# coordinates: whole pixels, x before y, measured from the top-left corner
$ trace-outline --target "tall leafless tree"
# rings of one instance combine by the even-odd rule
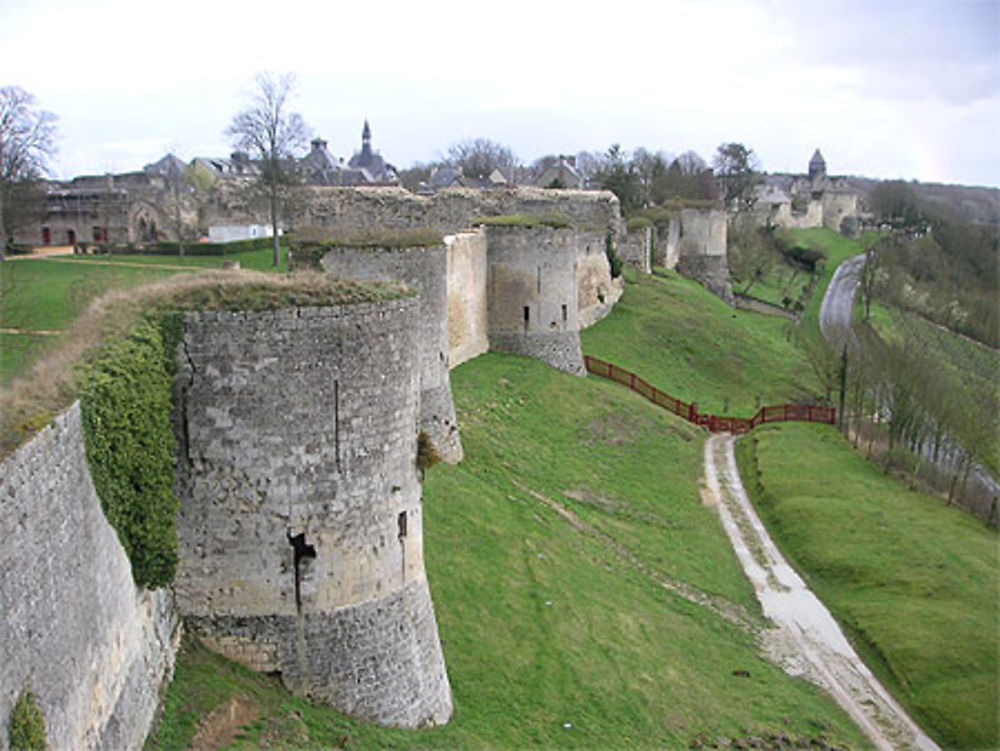
[[[17,219],[14,211],[23,197],[47,171],[48,161],[55,151],[55,117],[52,113],[36,108],[35,97],[17,86],[0,87],[0,252],[6,246],[9,233],[16,229]]]
[[[254,178],[267,199],[273,236],[274,266],[280,266],[280,247],[279,226],[282,204],[290,187],[297,182],[294,153],[306,145],[308,134],[306,126],[300,114],[288,112],[289,99],[294,90],[294,76],[288,72],[279,76],[264,72],[257,75],[250,106],[235,115],[225,134],[233,139],[234,145],[256,159],[258,171]]]

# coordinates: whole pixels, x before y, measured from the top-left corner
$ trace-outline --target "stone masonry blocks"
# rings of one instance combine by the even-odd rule
[[[372,281],[400,281],[419,292],[420,300],[419,328],[413,333],[420,338],[421,428],[427,432],[445,461],[456,463],[462,459],[462,449],[450,386],[449,361],[447,274],[447,251],[444,245],[431,247],[399,248],[368,248],[334,247],[322,257],[321,264],[325,271],[340,277]]]
[[[177,381],[177,430],[181,446],[178,473],[182,509],[178,520],[181,562],[175,585],[179,610],[207,644],[255,669],[278,670],[289,689],[364,718],[394,726],[414,727],[445,722],[451,714],[451,697],[423,565],[421,489],[416,459],[420,387],[419,299],[407,298],[387,302],[251,313],[187,313]]]
[[[44,713],[51,749],[111,749],[140,748],[152,723],[163,688],[171,677],[180,630],[169,590],[148,591],[135,586],[127,556],[102,511],[86,462],[78,402],[0,465],[0,639],[0,749],[7,749],[9,718],[15,702],[29,681]]]

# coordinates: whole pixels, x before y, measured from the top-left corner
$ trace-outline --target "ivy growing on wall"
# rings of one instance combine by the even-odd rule
[[[134,581],[137,585],[155,588],[171,583],[178,564],[176,518],[180,503],[174,490],[175,439],[171,423],[172,383],[175,367],[174,354],[181,332],[180,314],[150,314],[126,335],[109,341],[85,363],[80,395],[86,452],[93,481],[105,514],[130,559]]]
[[[47,751],[47,735],[43,712],[29,686],[19,697],[10,716],[8,738],[11,751]]]
[[[620,258],[617,254],[615,242],[615,237],[613,232],[609,230],[606,234],[605,241],[605,249],[610,268],[610,274],[612,278],[616,278],[622,275],[622,262]]]

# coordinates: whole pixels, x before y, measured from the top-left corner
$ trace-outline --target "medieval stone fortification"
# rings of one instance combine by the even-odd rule
[[[161,689],[171,677],[180,631],[169,590],[151,592],[135,587],[128,558],[101,509],[85,457],[79,406],[75,405],[0,465],[0,729],[0,749],[7,750],[9,716],[18,697],[29,684],[44,710],[50,748],[57,749],[140,749],[158,706]]]
[[[759,225],[792,228],[826,227],[839,232],[856,232],[861,212],[860,197],[847,178],[827,175],[827,163],[817,148],[809,162],[807,175],[776,174],[764,176],[763,182],[757,188],[755,194],[754,212]]]
[[[189,627],[219,651],[257,670],[280,672],[287,687],[368,721],[413,728],[447,722],[453,707],[423,562],[421,484],[416,459],[421,363],[417,298],[388,302],[255,313],[190,313],[186,322],[178,401],[180,409],[180,566],[174,587],[179,608]]]
[[[439,247],[404,249],[333,248],[321,261],[327,270],[350,277],[404,279],[419,295],[387,302],[251,313],[213,312],[187,313],[176,381],[180,564],[173,587],[152,593],[135,587],[124,551],[103,515],[86,464],[77,405],[1,465],[0,570],[0,725],[5,726],[18,695],[30,684],[45,711],[52,748],[138,748],[150,726],[178,644],[179,619],[215,649],[257,670],[279,671],[288,688],[370,721],[409,728],[437,724],[450,718],[452,701],[423,562],[421,478],[416,462],[417,432],[426,429],[449,461],[462,457],[447,370],[490,349],[535,356],[566,372],[584,373],[578,332],[606,315],[622,292],[621,280],[611,280],[605,249],[607,233],[620,234],[621,220],[613,194],[564,191],[456,191],[432,200],[394,191],[324,189],[310,208],[312,222],[334,226],[370,220],[378,227],[438,226],[452,232]],[[716,257],[726,238],[713,214],[681,214],[678,230],[666,229],[667,255]],[[490,226],[467,229],[479,215],[554,212],[574,218],[574,228]]]

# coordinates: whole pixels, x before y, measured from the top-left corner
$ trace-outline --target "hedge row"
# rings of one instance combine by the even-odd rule
[[[263,237],[224,243],[202,242],[184,243],[184,254],[191,256],[223,256],[242,252],[269,249],[273,247],[272,237]],[[76,247],[76,252],[85,253],[89,251],[97,253],[109,253],[115,255],[180,255],[180,245],[175,242],[163,241],[141,247],[124,246],[105,248],[100,245],[80,242]],[[283,237],[280,244],[287,245],[287,240]]]

